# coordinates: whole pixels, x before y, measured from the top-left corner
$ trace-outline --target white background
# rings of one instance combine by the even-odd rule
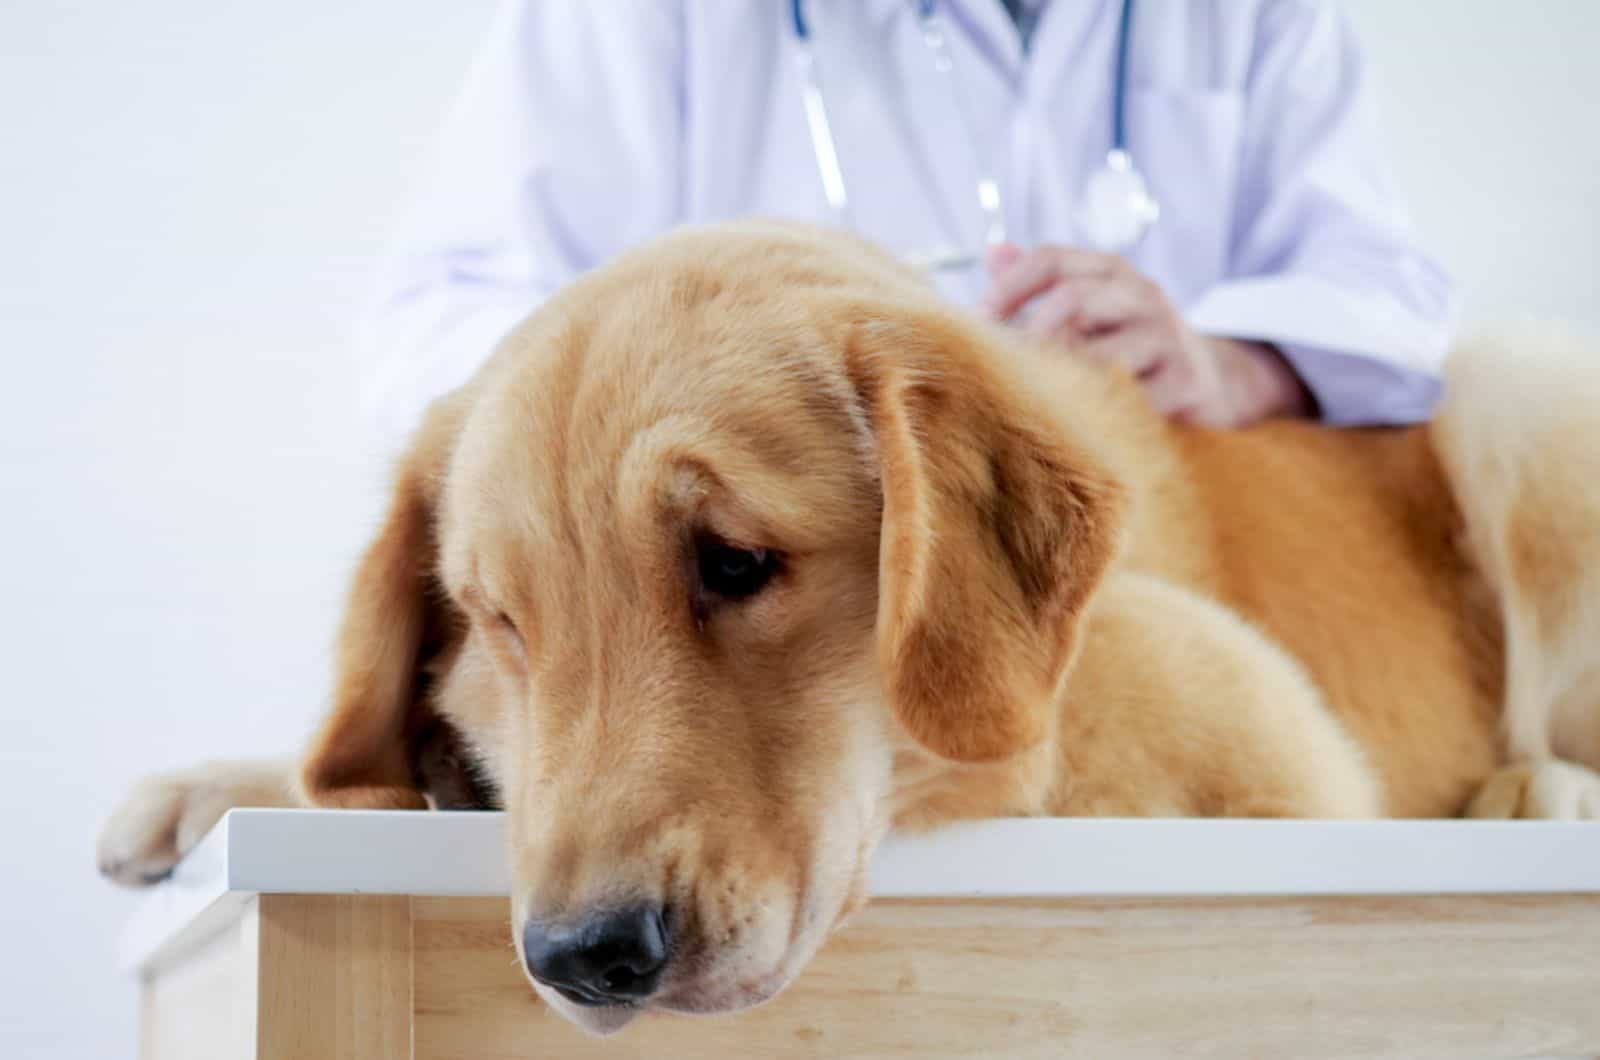
[[[134,1054],[135,990],[113,965],[114,938],[132,900],[94,877],[91,844],[99,819],[134,775],[210,755],[277,752],[296,746],[324,698],[330,633],[349,566],[372,522],[383,475],[354,416],[354,378],[345,347],[349,320],[370,268],[490,9],[487,0],[251,0],[12,0],[0,7],[0,674],[0,793],[5,860],[0,867],[0,1056],[114,1058]],[[1600,332],[1600,4],[1589,0],[1348,0],[1374,58],[1397,170],[1426,237],[1464,284],[1469,321],[1530,312],[1564,315]]]

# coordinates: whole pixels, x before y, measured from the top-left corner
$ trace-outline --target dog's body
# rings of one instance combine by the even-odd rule
[[[1600,360],[1564,342],[1511,355],[1493,343],[1457,353],[1444,412],[1428,427],[1354,432],[1288,422],[1224,433],[1171,426],[1149,411],[1131,381],[1082,366],[1058,349],[1024,345],[944,307],[905,270],[851,242],[798,229],[756,224],[679,233],[589,276],[536,313],[468,387],[435,406],[402,469],[388,522],[362,564],[344,631],[335,706],[300,770],[302,797],[311,804],[402,807],[491,801],[510,813],[519,944],[541,994],[592,1030],[614,1030],[642,1006],[716,1012],[760,1001],[786,983],[862,894],[866,859],[885,829],[1004,814],[1600,816],[1600,493]],[[282,802],[234,765],[146,784],[109,824],[101,846],[106,871],[132,881],[162,872],[227,805]],[[660,958],[631,960],[622,987],[573,971],[577,942],[617,928],[619,908],[634,918],[628,939]]]

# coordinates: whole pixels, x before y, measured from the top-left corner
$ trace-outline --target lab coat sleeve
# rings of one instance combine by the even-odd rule
[[[1440,371],[1454,321],[1456,301],[1451,282],[1440,268],[1418,250],[1405,208],[1397,196],[1384,159],[1369,79],[1358,43],[1336,4],[1303,0],[1272,0],[1259,10],[1247,90],[1229,278],[1203,294],[1184,311],[1194,328],[1207,333],[1276,343],[1318,400],[1324,420],[1338,424],[1402,424],[1427,418],[1440,394]]]
[[[504,335],[559,286],[624,248],[673,224],[679,212],[681,173],[681,13],[676,4],[653,0],[503,0],[434,148],[433,157],[381,268],[354,333],[363,413],[386,445],[411,430],[429,401],[461,384],[479,367]]]

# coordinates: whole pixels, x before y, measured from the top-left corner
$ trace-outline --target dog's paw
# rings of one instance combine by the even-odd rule
[[[166,878],[175,866],[229,809],[240,806],[282,806],[291,804],[288,769],[285,763],[240,762],[218,763],[148,777],[136,784],[107,820],[97,842],[98,871],[111,880],[127,886],[145,886]]]
[[[1585,820],[1600,820],[1600,774],[1583,766],[1555,759],[1547,759],[1511,765],[1491,776],[1468,806],[1467,816],[1475,818]]]

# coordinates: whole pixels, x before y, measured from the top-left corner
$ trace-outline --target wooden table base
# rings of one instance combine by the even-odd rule
[[[504,898],[264,894],[240,903],[238,915],[201,941],[144,970],[144,1059],[374,1060],[378,1058],[685,1057],[1096,1057],[1139,1056],[1460,1058],[1600,1054],[1600,900],[1591,895],[1137,899],[894,899],[877,901],[839,934],[797,982],[768,1006],[716,1019],[650,1015],[609,1040],[586,1037],[537,1002],[515,961]]]

